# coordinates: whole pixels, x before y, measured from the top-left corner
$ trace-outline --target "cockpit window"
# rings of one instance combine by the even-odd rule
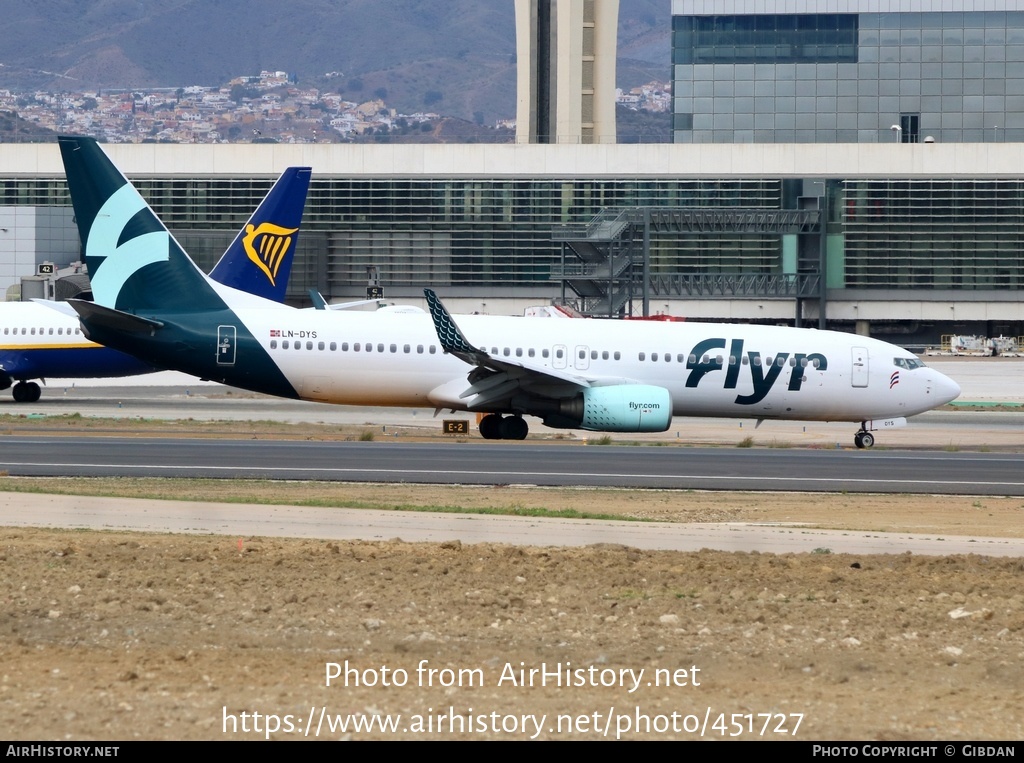
[[[908,370],[912,370],[925,367],[925,364],[920,360],[916,358],[894,358],[894,365],[900,368],[903,368]]]

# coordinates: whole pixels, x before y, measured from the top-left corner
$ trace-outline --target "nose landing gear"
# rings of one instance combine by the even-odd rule
[[[874,438],[873,434],[862,429],[855,434],[854,441],[855,446],[859,449],[866,449],[871,448],[874,444]]]

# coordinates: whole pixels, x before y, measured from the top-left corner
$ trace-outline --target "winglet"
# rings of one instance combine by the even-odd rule
[[[328,304],[320,292],[315,288],[309,288],[308,294],[312,302],[313,307],[317,310],[324,310],[328,309]]]
[[[443,351],[454,355],[468,362],[472,362],[481,357],[488,357],[486,353],[471,345],[454,321],[451,315],[433,290],[425,288],[424,293],[433,322]]]

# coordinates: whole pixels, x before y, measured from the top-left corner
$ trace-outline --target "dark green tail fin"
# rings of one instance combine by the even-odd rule
[[[94,299],[98,304],[133,313],[224,309],[224,302],[130,183],[113,164],[92,138],[62,136],[58,140],[92,285]]]

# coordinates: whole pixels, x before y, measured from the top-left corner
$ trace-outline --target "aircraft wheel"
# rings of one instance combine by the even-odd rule
[[[869,432],[861,431],[856,433],[854,440],[855,446],[859,449],[871,448],[874,443],[874,436]]]
[[[488,414],[480,421],[479,428],[481,436],[485,439],[502,439],[503,419],[499,414]]]
[[[32,403],[38,401],[41,395],[41,390],[38,384],[31,382],[20,382],[14,386],[12,392],[15,402],[24,403]]]
[[[501,438],[508,440],[525,440],[529,431],[528,423],[520,416],[511,416],[501,420]]]
[[[32,402],[31,397],[31,391],[27,382],[19,382],[12,388],[12,395],[15,402],[20,403]]]

